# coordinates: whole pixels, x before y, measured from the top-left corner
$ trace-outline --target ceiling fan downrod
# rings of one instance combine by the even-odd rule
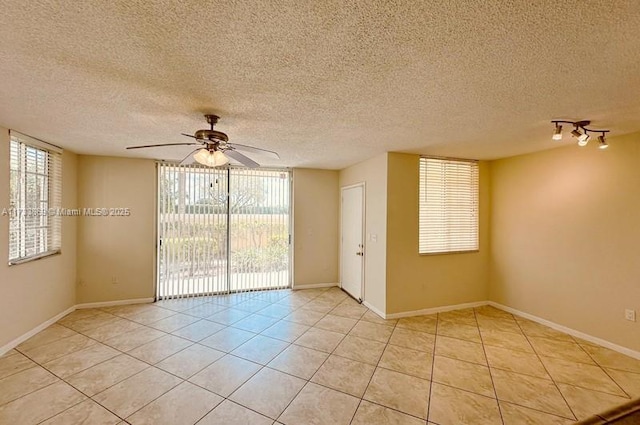
[[[218,122],[220,117],[216,115],[210,114],[205,114],[206,121],[210,124],[211,128],[210,128],[213,132],[214,126]]]

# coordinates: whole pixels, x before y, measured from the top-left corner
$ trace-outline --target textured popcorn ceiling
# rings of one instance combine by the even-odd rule
[[[487,159],[552,148],[550,118],[587,118],[616,135],[640,130],[640,3],[636,0],[497,1],[493,0],[285,1],[43,1],[3,0],[0,5],[0,124],[62,146],[78,153],[172,159],[180,158],[190,152],[186,146],[133,152],[123,150],[127,145],[184,141],[180,133],[207,127],[201,113],[213,112],[222,116],[218,129],[227,133],[232,141],[279,151],[283,161],[276,163],[253,157],[263,164],[333,168],[342,168],[388,150]]]

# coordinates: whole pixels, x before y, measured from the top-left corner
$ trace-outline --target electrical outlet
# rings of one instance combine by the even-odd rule
[[[635,322],[636,320],[636,314],[635,310],[627,309],[625,311],[625,319],[631,321]]]
[[[115,285],[115,284],[119,284],[119,278],[115,276],[114,275],[111,279],[111,283]]]

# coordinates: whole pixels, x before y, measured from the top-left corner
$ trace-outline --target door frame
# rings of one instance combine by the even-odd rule
[[[340,259],[340,287],[342,290],[343,280],[343,254],[344,250],[343,243],[343,197],[344,191],[350,189],[358,187],[362,187],[362,235],[363,253],[361,267],[361,298],[358,302],[363,303],[365,300],[365,282],[366,278],[365,273],[365,264],[367,252],[366,239],[366,181],[357,183],[341,187],[340,196],[340,247],[339,251]]]

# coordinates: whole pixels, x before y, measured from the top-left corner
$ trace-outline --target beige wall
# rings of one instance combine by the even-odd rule
[[[82,303],[154,297],[155,291],[155,226],[156,170],[155,161],[149,160],[79,155],[78,160],[78,202],[81,207],[106,208],[130,208],[131,215],[127,217],[100,217],[84,216],[80,218],[78,230],[78,251],[77,274],[78,283],[77,302]],[[112,284],[114,278],[120,283]]]
[[[7,266],[9,220],[8,216],[0,216],[0,283],[2,287],[2,295],[0,299],[0,348],[75,304],[76,258],[76,229],[77,217],[63,217],[62,222],[62,241],[61,254],[13,266]],[[64,151],[62,160],[63,176],[62,188],[63,192],[62,206],[66,208],[75,208],[77,204],[76,193],[76,170],[77,158],[75,154]],[[9,134],[7,129],[0,127],[0,209],[9,207]]]
[[[121,158],[90,156],[79,156],[79,203],[85,207],[131,207],[131,217],[83,217],[80,222],[78,237],[79,254],[78,259],[78,303],[153,297],[155,292],[155,214],[156,174],[154,161]],[[336,249],[338,234],[338,171],[299,169],[294,171],[294,228],[295,284],[336,283],[338,274],[338,262]],[[111,283],[114,277],[119,280],[118,284]]]
[[[387,281],[386,312],[389,314],[487,300],[488,290],[490,245],[489,240],[490,201],[489,190],[489,163],[480,162],[480,196],[479,233],[480,248],[478,253],[472,253],[433,255],[418,255],[418,244],[419,209],[418,204],[419,182],[419,155],[392,153],[388,153],[388,184],[387,188],[388,204],[387,229]]]
[[[293,173],[294,255],[294,287],[303,285],[327,283],[337,283],[339,278],[338,257],[339,200],[338,171],[330,170],[304,169],[294,169]]]
[[[341,188],[358,183],[364,182],[366,186],[365,207],[365,285],[363,299],[365,301],[381,312],[385,312],[386,300],[387,213],[387,153],[357,164],[340,171],[339,184]],[[371,241],[369,235],[376,235],[376,242]]]
[[[156,173],[154,161],[93,156],[79,156],[79,177],[78,192],[80,205],[84,207],[131,207],[131,217],[81,217],[78,233],[78,282],[78,303],[154,297],[155,290],[155,215]],[[325,170],[295,169],[294,174],[294,245],[295,267],[294,276],[296,285],[324,283],[335,283],[338,279],[338,261],[336,248],[338,240],[338,171]],[[111,283],[114,277],[119,280],[118,284]]]
[[[640,134],[611,138],[609,150],[602,152],[591,144],[583,149],[574,145],[543,152],[495,161],[492,165],[492,253],[490,299],[500,303],[635,350],[640,350],[640,322],[625,321],[623,315],[625,307],[640,311]]]

